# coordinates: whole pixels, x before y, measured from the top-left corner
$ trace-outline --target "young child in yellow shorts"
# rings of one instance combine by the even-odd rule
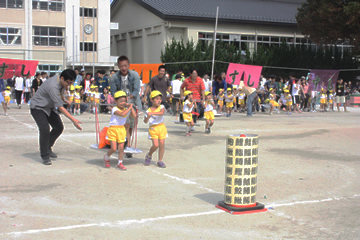
[[[5,90],[4,97],[4,98],[6,105],[8,105],[10,101],[11,97],[11,90],[10,92],[11,87],[9,86],[7,86],[7,90]]]
[[[292,115],[291,114],[292,100],[292,96],[289,93],[289,91],[290,90],[286,89],[284,91],[286,103],[286,110],[287,108],[286,114]]]
[[[194,125],[194,122],[192,116],[192,111],[195,106],[196,106],[195,101],[193,101],[193,93],[190,91],[185,91],[184,94],[185,97],[184,102],[185,100],[182,113],[183,111],[183,116],[184,122],[185,122],[187,127],[185,136],[191,136],[191,129]]]
[[[80,115],[80,106],[81,100],[80,91],[82,88],[82,86],[80,85],[78,85],[74,88],[76,89],[74,95],[74,102],[75,106],[74,115],[76,115],[76,114]]]
[[[220,88],[219,91],[218,97],[216,98],[218,98],[218,102],[217,103],[219,107],[219,113],[221,114],[223,110],[224,100],[225,96],[224,93],[224,89]]]
[[[150,93],[150,98],[152,105],[146,112],[144,119],[145,124],[149,123],[149,137],[152,141],[152,145],[145,157],[145,166],[149,166],[151,162],[153,153],[159,148],[157,165],[161,168],[167,168],[163,160],[165,149],[165,140],[167,137],[167,130],[164,121],[165,107],[161,103],[162,99],[162,95],[160,91],[155,90]]]
[[[126,131],[124,126],[126,122],[127,117],[130,115],[135,118],[136,114],[132,104],[127,103],[127,97],[126,93],[122,91],[117,91],[114,96],[116,105],[112,110],[110,122],[110,126],[107,131],[107,136],[111,147],[105,155],[104,158],[105,167],[110,169],[110,157],[118,148],[118,162],[117,167],[122,170],[126,171],[126,167],[122,163],[124,155],[124,146],[126,135]]]
[[[204,116],[206,120],[205,133],[209,134],[211,131],[211,129],[209,129],[213,126],[214,122],[214,115],[213,111],[215,107],[214,101],[213,101],[211,92],[207,91],[206,93],[205,91],[205,96],[206,100],[203,105],[204,105]]]
[[[320,98],[320,112],[324,112],[326,111],[327,99],[326,90],[327,89],[321,88],[320,95],[321,93]]]
[[[272,115],[273,115],[272,113],[275,107],[279,107],[279,105],[276,101],[276,95],[275,90],[277,89],[270,88],[269,90],[270,94],[269,96],[270,102],[269,100],[270,106],[270,110],[269,114]]]
[[[227,93],[225,97],[226,107],[226,117],[230,117],[231,116],[231,112],[234,105],[233,103],[234,95],[232,94],[232,90],[231,88],[227,88]]]

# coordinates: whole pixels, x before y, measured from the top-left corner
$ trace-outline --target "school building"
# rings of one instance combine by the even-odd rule
[[[110,50],[110,29],[116,27],[117,24],[110,25],[110,4],[109,0],[0,0],[0,58],[8,58],[30,60],[39,60],[38,70],[47,72],[51,75],[58,73],[67,67],[71,68],[76,67],[80,69],[84,68],[88,72],[92,72],[93,66],[96,66],[96,70],[101,68],[106,70],[112,69],[116,61],[111,57]]]
[[[164,44],[173,38],[186,41],[192,38],[195,42],[200,41],[208,42],[213,40],[217,5],[219,9],[218,25],[216,39],[233,44],[237,47],[238,51],[244,51],[248,49],[253,52],[260,45],[267,45],[280,44],[284,41],[289,44],[305,44],[315,48],[315,44],[303,36],[297,26],[296,17],[297,9],[305,0],[229,0],[218,1],[214,0],[189,0],[185,1],[165,0],[113,0],[111,7],[111,22],[119,23],[119,30],[111,30],[111,52],[117,55],[127,55],[133,63],[160,63],[161,50],[164,50]]]

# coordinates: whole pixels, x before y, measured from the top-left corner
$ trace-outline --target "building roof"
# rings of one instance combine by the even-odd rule
[[[254,22],[273,23],[296,24],[296,17],[297,9],[306,0],[224,0],[134,0],[139,4],[164,20],[180,19],[199,20],[204,20],[215,19],[217,6],[219,6],[219,20],[230,22]],[[117,0],[115,0],[112,5],[116,4]]]

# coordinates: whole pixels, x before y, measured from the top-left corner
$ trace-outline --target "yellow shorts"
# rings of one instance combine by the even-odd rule
[[[219,100],[218,103],[220,106],[223,106],[224,103],[223,100]]]
[[[74,103],[76,104],[80,104],[81,100],[79,99],[74,99]]]
[[[320,103],[322,104],[326,104],[326,99],[320,99]]]
[[[279,105],[276,101],[272,100],[271,99],[270,104],[271,104],[275,107],[279,107]]]
[[[333,104],[333,100],[329,100],[329,103],[332,104]]]
[[[234,98],[233,101],[234,104],[236,104],[236,98]]]
[[[244,99],[239,99],[238,104],[240,105],[244,105],[245,103]]]
[[[94,102],[94,97],[90,97],[90,102]]]
[[[183,113],[183,116],[184,122],[192,122],[193,118],[192,120],[192,113]]]
[[[99,104],[99,98],[95,98],[95,103],[98,104]]]
[[[286,101],[286,106],[292,106],[292,101],[288,101],[287,103]]]
[[[74,98],[73,97],[71,97],[67,99],[69,100],[67,101],[73,102]]]
[[[226,105],[227,108],[232,108],[233,106],[233,102],[227,102]]]
[[[10,101],[10,96],[6,96],[4,99],[6,103],[9,103]]]
[[[125,142],[126,135],[126,131],[124,126],[122,125],[116,125],[114,126],[110,126],[107,131],[107,136],[109,141],[116,141],[117,143],[121,143]]]
[[[148,131],[149,137],[149,139],[159,139],[159,140],[167,138],[168,136],[166,127],[164,123],[163,123],[156,125],[151,125],[153,126],[149,127],[149,133]]]
[[[208,112],[204,112],[204,116],[206,120],[214,120],[214,115],[213,111],[206,111]]]

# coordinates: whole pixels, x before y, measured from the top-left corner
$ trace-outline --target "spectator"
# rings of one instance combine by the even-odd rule
[[[257,93],[256,88],[252,88],[252,87],[245,86],[243,81],[241,81],[239,87],[243,90],[247,97],[246,105],[247,107],[247,117],[252,117],[253,111],[256,111],[253,108],[252,104],[254,99],[257,95]]]
[[[103,104],[107,104],[108,97],[109,93],[108,95],[108,89],[106,88],[104,88],[102,93],[100,97],[100,103]],[[108,111],[108,109],[106,105],[101,105],[100,108],[100,113],[107,113]]]
[[[24,89],[24,78],[19,75],[15,77],[15,83],[14,85],[16,98],[16,102],[18,106],[19,110],[21,108],[21,104],[22,96]]]
[[[294,111],[297,113],[301,113],[300,108],[299,110],[299,106],[300,100],[299,93],[301,89],[301,84],[300,79],[296,80],[295,78],[294,84],[292,84],[292,100],[294,108]]]
[[[6,103],[4,98],[5,96],[5,86],[4,79],[0,79],[0,102],[2,105],[4,111],[4,115],[6,116],[8,115],[7,110],[7,108]]]
[[[345,88],[343,79],[338,79],[335,90],[336,92],[336,100],[338,112],[340,112],[340,105],[342,104],[344,108],[344,112],[348,112],[347,108],[346,110],[345,99]]]
[[[109,82],[107,77],[105,77],[105,70],[99,70],[98,73],[98,77],[96,81],[96,85],[98,86],[99,90],[99,92],[103,92],[103,89],[109,87]]]
[[[181,78],[182,78],[181,74],[177,74],[175,79],[171,82],[172,98],[172,103],[173,115],[178,114],[180,109],[179,107],[180,99],[181,95],[180,90],[182,83]]]
[[[222,79],[221,75],[217,74],[214,77],[214,81],[212,83],[212,89],[213,99],[217,100],[217,97],[219,93],[219,89],[227,89],[227,83],[226,81]]]
[[[199,77],[198,76],[197,70],[194,68],[190,70],[190,77],[186,79],[185,80],[181,86],[180,93],[182,99],[185,90],[190,91],[192,92],[194,101],[196,102],[196,110],[199,114],[199,118],[202,118],[204,114],[204,110],[202,102],[203,101],[205,100],[205,88],[204,81]]]
[[[83,88],[85,93],[88,93],[90,91],[91,79],[91,75],[93,74],[89,73],[86,73],[84,80],[80,83],[82,87]]]
[[[31,91],[31,86],[32,82],[31,77],[29,74],[26,78],[25,83],[24,89],[24,93],[25,103],[29,104],[30,95]]]
[[[203,79],[205,87],[205,92],[210,91],[208,92],[212,92],[212,82],[209,78],[208,74],[204,74]]]
[[[182,69],[178,69],[177,73],[173,74],[171,81],[175,80],[177,76],[178,75],[182,76],[183,74],[183,70]],[[180,79],[182,81],[185,79]]]
[[[41,76],[42,82],[45,82],[47,80],[48,74],[45,72],[41,72]]]
[[[79,85],[80,85],[83,79],[79,72],[79,69],[77,68],[75,68],[76,78],[74,84],[74,86]]]
[[[277,83],[276,90],[277,88],[276,93],[277,96],[276,101],[278,101],[281,96],[282,92],[283,94],[283,89],[285,85],[284,84],[284,79],[281,77],[279,77],[279,81]]]
[[[145,96],[147,96],[147,94],[155,90],[157,90],[161,92],[162,96],[162,100],[161,105],[164,105],[167,110],[169,108],[169,104],[165,101],[167,101],[167,92],[170,92],[170,85],[171,87],[170,81],[166,78],[165,73],[166,75],[166,69],[165,65],[160,65],[158,69],[158,75],[157,75],[152,78],[151,79],[147,86],[145,93]]]
[[[310,97],[309,88],[308,82],[306,80],[304,76],[302,76],[301,79],[301,86],[302,90],[301,97],[301,105],[300,110],[303,111],[309,111],[308,104],[309,106],[309,101]]]
[[[34,96],[36,92],[43,83],[43,81],[42,81],[40,73],[36,73],[35,76],[35,77],[32,82],[32,90]]]

